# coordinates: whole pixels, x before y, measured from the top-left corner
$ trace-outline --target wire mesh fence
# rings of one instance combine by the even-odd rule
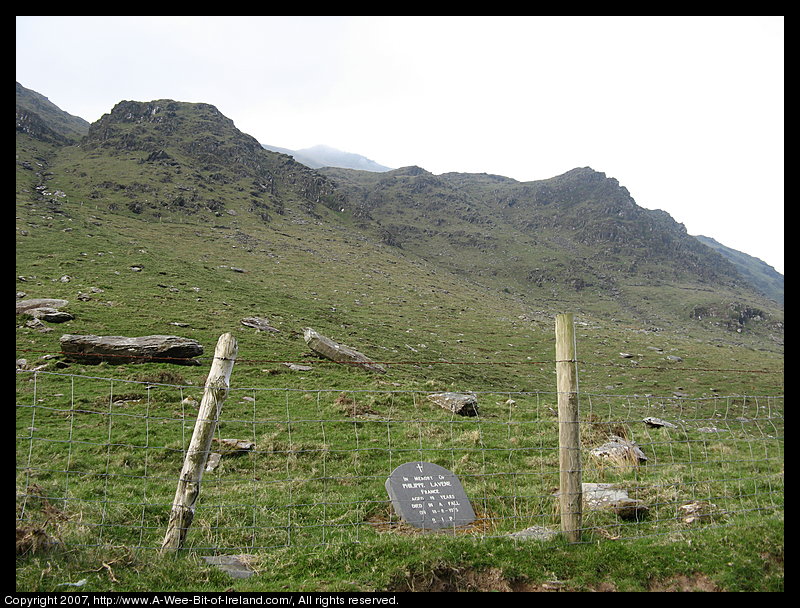
[[[444,532],[477,538],[518,537],[522,531],[558,532],[559,459],[557,397],[555,392],[476,392],[476,416],[461,416],[437,406],[426,392],[406,390],[312,390],[232,387],[222,410],[195,513],[184,547],[191,550],[252,552],[272,548],[366,542],[382,535],[412,535],[426,532],[399,519],[383,486],[392,470],[409,461],[430,462],[452,471],[460,481],[476,515],[474,522]],[[40,371],[17,372],[16,443],[16,529],[41,542],[58,542],[68,546],[120,545],[140,549],[159,549],[169,518],[179,473],[196,418],[201,391],[198,387],[149,383]],[[693,398],[580,393],[580,417],[583,511],[581,533],[584,540],[684,533],[711,525],[725,525],[748,513],[779,514],[783,509],[783,396],[721,396]]]

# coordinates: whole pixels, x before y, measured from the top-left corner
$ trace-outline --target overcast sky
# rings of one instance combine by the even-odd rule
[[[16,16],[16,81],[44,95],[63,110],[93,122],[122,100],[172,99],[213,104],[242,130],[266,144],[296,149],[322,144],[359,154],[392,168],[416,164],[436,174],[453,171],[494,173],[523,181],[549,178],[586,165],[617,179],[643,208],[665,210],[693,235],[702,234],[784,270],[784,17],[267,17],[70,17]]]

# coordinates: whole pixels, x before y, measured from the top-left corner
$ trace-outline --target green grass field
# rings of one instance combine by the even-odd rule
[[[508,534],[536,525],[558,531],[558,429],[555,393],[480,392],[478,418],[459,418],[427,401],[428,391],[387,388],[355,390],[231,387],[216,437],[252,441],[256,447],[247,453],[224,453],[219,468],[205,474],[195,519],[179,557],[159,556],[183,455],[198,409],[182,400],[202,397],[198,385],[162,383],[172,372],[157,364],[145,364],[155,381],[109,379],[106,365],[104,377],[42,372],[18,374],[17,443],[17,528],[29,532],[28,544],[18,558],[18,590],[55,590],[68,579],[83,579],[93,559],[99,566],[82,590],[227,589],[234,584],[197,562],[199,555],[245,554],[258,575],[235,583],[236,590],[381,590],[431,587],[520,589],[548,583],[530,562],[549,550],[563,559],[592,562],[601,554],[639,550],[654,555],[682,554],[685,564],[659,568],[645,579],[638,579],[641,564],[631,556],[630,571],[619,577],[620,563],[604,575],[595,571],[552,577],[567,589],[584,589],[599,585],[637,589],[674,576],[702,576],[719,589],[775,590],[781,586],[783,490],[783,399],[762,397],[662,398],[582,394],[583,482],[611,483],[648,505],[647,515],[628,521],[607,510],[585,510],[581,546],[561,541],[513,541]],[[478,516],[474,524],[450,533],[424,533],[398,520],[391,510],[383,482],[397,465],[418,459],[438,464],[458,474]],[[588,453],[611,433],[636,441],[648,458],[646,464],[600,461]],[[733,583],[717,560],[724,546],[731,564],[744,559],[754,569],[772,567],[772,576]],[[754,546],[731,541],[751,534],[753,529],[770,531],[758,541],[765,563],[743,558]],[[685,523],[679,506],[695,502],[712,504],[697,522]],[[371,574],[354,554],[385,554],[379,561],[394,564]],[[653,415],[678,423],[678,428],[650,429],[640,420]],[[376,384],[360,370],[336,370],[340,377]],[[294,561],[316,555],[322,562],[302,573]],[[695,547],[720,542],[701,566]],[[466,561],[448,562],[453,550],[468,554]],[[170,563],[181,564],[176,578]]]

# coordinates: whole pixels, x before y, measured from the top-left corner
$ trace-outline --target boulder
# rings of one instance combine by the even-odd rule
[[[39,321],[39,325],[28,325],[41,329],[41,321],[46,321],[52,323],[60,323],[73,320],[74,316],[66,312],[60,311],[59,308],[67,306],[68,300],[48,298],[39,298],[37,299],[18,300],[16,303],[16,314],[27,314]]]
[[[601,460],[608,460],[618,464],[638,464],[646,462],[648,459],[644,453],[635,442],[626,439],[615,435],[609,435],[608,442],[590,451],[591,455]]]
[[[582,484],[582,500],[584,512],[593,511],[614,511],[621,519],[639,521],[647,515],[649,508],[642,500],[630,498],[626,490],[609,483],[583,483]],[[552,494],[557,498],[560,494],[559,490]]]
[[[68,305],[68,301],[63,299],[43,298],[38,298],[34,299],[16,300],[16,314],[29,314],[33,316],[36,309],[40,309],[57,310]]]
[[[95,364],[104,361],[112,364],[157,362],[172,363],[182,365],[200,365],[199,361],[192,358],[203,354],[203,347],[196,340],[170,335],[154,335],[138,337],[83,335],[65,334],[60,338],[61,350],[68,359],[83,363]]]
[[[347,346],[339,344],[310,328],[304,329],[304,339],[307,345],[317,354],[323,357],[339,363],[350,364],[372,372],[385,373],[386,369],[381,365],[375,363],[363,354]]]
[[[478,416],[478,409],[477,396],[472,393],[464,393],[447,392],[428,395],[427,398],[441,407],[459,415],[466,416]]]
[[[74,316],[69,313],[52,308],[46,307],[41,307],[30,310],[29,313],[36,319],[53,323],[60,323],[73,320]]]
[[[643,501],[636,499],[630,498],[626,490],[616,487],[612,484],[602,483],[583,483],[582,488],[584,505],[587,510],[613,510],[621,519],[630,520],[640,520],[646,515],[649,509]]]

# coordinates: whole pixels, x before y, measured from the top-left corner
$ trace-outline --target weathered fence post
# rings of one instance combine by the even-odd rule
[[[217,423],[229,386],[229,381],[238,349],[237,342],[231,333],[225,333],[218,339],[211,368],[208,375],[192,438],[185,457],[176,492],[165,537],[161,549],[162,553],[180,549],[194,517],[195,505],[199,495],[201,479],[206,465]]]
[[[580,440],[578,414],[578,393],[576,348],[573,313],[556,315],[555,323],[559,434],[560,491],[559,493],[561,528],[571,543],[580,541],[582,518],[582,493]]]

